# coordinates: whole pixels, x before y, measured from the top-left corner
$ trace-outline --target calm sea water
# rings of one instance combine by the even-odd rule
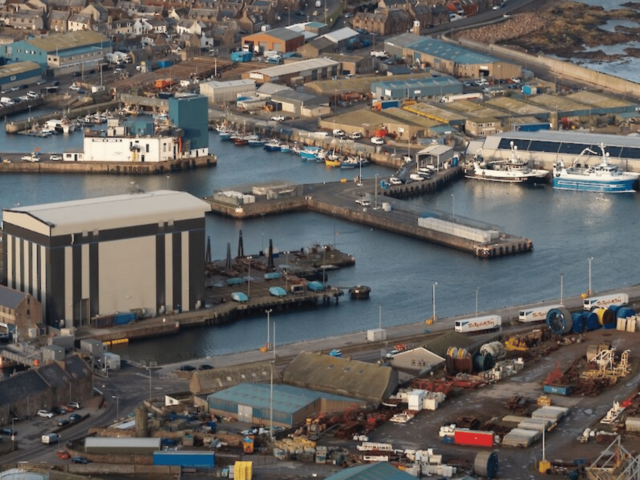
[[[278,323],[277,339],[279,344],[378,327],[380,305],[385,326],[424,321],[430,315],[432,284],[436,282],[437,313],[440,318],[475,311],[475,294],[479,287],[479,309],[484,310],[559,297],[560,274],[564,274],[564,294],[573,295],[586,291],[588,282],[588,258],[592,257],[593,289],[597,291],[637,283],[640,276],[633,260],[639,231],[637,195],[609,195],[555,191],[550,188],[529,188],[461,180],[440,193],[410,200],[411,205],[424,210],[437,209],[501,226],[507,232],[532,238],[535,248],[532,253],[492,260],[477,259],[469,254],[313,213],[300,213],[243,221],[207,216],[207,234],[211,237],[213,258],[225,258],[227,242],[236,250],[239,229],[243,230],[245,252],[259,252],[271,238],[280,250],[291,250],[317,243],[336,243],[338,248],[356,256],[356,266],[330,273],[329,283],[344,286],[363,284],[373,287],[370,301],[343,300],[340,305],[305,311],[271,315]],[[305,163],[293,155],[271,153],[221,142],[211,134],[211,149],[220,158],[217,168],[150,177],[82,175],[0,175],[0,206],[26,205],[130,192],[133,181],[145,190],[170,188],[189,192],[200,197],[211,194],[214,189],[273,179],[281,179],[304,183],[351,179],[357,172],[328,169],[321,165]],[[264,318],[254,318],[228,325],[185,331],[177,336],[145,341],[117,348],[116,352],[135,359],[165,363],[257,348],[265,343],[266,323]],[[65,139],[61,136],[37,141],[43,151],[55,151],[80,145],[81,137],[77,134]],[[8,138],[0,130],[0,144],[5,151],[27,151],[33,148],[34,140],[15,136]],[[373,165],[362,170],[365,178],[392,173],[386,169]]]

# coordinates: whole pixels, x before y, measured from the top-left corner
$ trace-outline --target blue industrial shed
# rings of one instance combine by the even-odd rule
[[[441,97],[445,95],[458,94],[463,93],[463,84],[455,78],[448,76],[441,76],[437,77],[428,77],[420,79],[412,79],[399,81],[395,80],[375,82],[371,84],[370,91],[375,99],[396,100],[414,99],[419,100],[431,97]]]
[[[42,78],[42,69],[38,63],[28,61],[30,62],[20,62],[7,64],[0,67],[0,88],[4,91],[13,86],[18,86],[24,84],[28,84],[36,82]]]
[[[273,424],[278,426],[289,427],[302,423],[307,417],[319,412],[340,412],[354,406],[365,406],[367,402],[347,397],[325,393],[303,388],[280,384],[274,384],[273,389]],[[245,383],[211,394],[206,398],[211,412],[223,416],[233,416],[246,423],[260,423],[267,424],[270,420],[270,411],[271,405],[269,384],[251,384]]]
[[[215,456],[214,452],[210,451],[168,450],[170,451],[157,451],[153,453],[153,465],[190,467],[207,468],[213,468],[215,465]]]
[[[189,152],[190,156],[205,156],[209,154],[208,110],[208,100],[206,96],[193,94],[184,94],[169,99],[169,118],[171,123],[184,131],[183,142],[183,151]]]
[[[380,462],[348,468],[326,478],[325,480],[411,480],[415,480],[415,477],[393,466],[386,462]]]

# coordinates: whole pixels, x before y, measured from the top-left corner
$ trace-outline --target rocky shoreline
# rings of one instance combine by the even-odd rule
[[[576,59],[606,62],[618,61],[628,57],[640,57],[640,49],[631,47],[624,49],[624,53],[616,54],[608,54],[596,47],[622,45],[635,41],[640,42],[640,3],[631,2],[624,4],[622,9],[606,11],[601,6],[591,6],[571,1],[556,2],[552,0],[544,0],[534,4],[520,13],[510,16],[502,23],[459,32],[455,37],[486,43],[491,43],[533,54],[537,53],[556,56],[567,59]],[[612,31],[601,29],[607,22],[617,20],[637,23],[639,27],[616,25]]]

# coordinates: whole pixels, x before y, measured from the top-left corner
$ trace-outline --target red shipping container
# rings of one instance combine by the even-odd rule
[[[494,443],[494,433],[492,432],[469,430],[456,430],[454,434],[454,443],[458,445],[467,445],[489,447],[493,447]]]

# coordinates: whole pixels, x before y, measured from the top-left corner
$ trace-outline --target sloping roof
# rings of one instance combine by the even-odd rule
[[[65,367],[67,374],[77,380],[91,377],[91,371],[89,365],[80,357],[76,355],[72,355],[65,359]]]
[[[449,43],[434,38],[418,36],[414,34],[406,33],[384,41],[386,45],[405,48],[446,60],[454,61],[464,65],[476,64],[481,63],[490,64],[500,61],[498,58],[488,55],[480,53]]]
[[[52,363],[36,370],[39,375],[47,382],[47,384],[54,388],[65,387],[69,385],[69,378],[67,375],[57,363]]]
[[[257,89],[257,93],[265,95],[272,95],[279,92],[285,91],[292,90],[291,88],[285,85],[276,84],[271,82],[266,82]]]
[[[278,29],[269,30],[265,32],[259,32],[260,35],[265,35],[271,36],[284,41],[289,41],[301,37],[303,35],[290,29],[284,28],[276,28]],[[247,36],[245,39],[249,38],[257,34]]]
[[[270,77],[277,77],[294,74],[304,71],[322,68],[330,67],[335,65],[339,65],[340,62],[326,58],[318,58],[316,59],[310,59],[277,66],[259,69],[253,71],[254,73],[258,73]]]
[[[310,352],[301,352],[287,367],[282,374],[284,382],[295,386],[305,387],[366,400],[370,402],[378,402],[390,395],[397,385],[397,373],[392,368],[348,359],[328,356]]]
[[[357,400],[342,396],[334,395],[303,388],[280,384],[273,384],[273,397],[271,397],[271,384],[254,384],[244,383],[210,395],[207,398],[217,399],[263,409],[271,407],[271,398],[273,398],[273,407],[274,411],[293,414],[319,399],[323,398],[336,401],[351,402],[357,402]]]
[[[356,31],[348,27],[346,27],[333,31],[322,36],[336,43],[357,36],[358,34]]]
[[[210,205],[187,193],[174,191],[161,190],[147,193],[118,195],[14,208],[4,210],[3,218],[5,222],[16,224],[29,223],[31,229],[36,229],[39,233],[51,235],[60,235],[104,229],[120,228],[171,220],[175,221],[196,218],[210,210]],[[29,218],[36,219],[39,225],[29,222]]]
[[[15,309],[20,303],[27,295],[27,293],[17,291],[5,286],[0,285],[0,306],[6,307],[10,309]]]
[[[348,468],[326,478],[325,480],[408,480],[415,479],[415,477],[394,467],[391,464],[384,462],[375,463]]]
[[[265,382],[270,380],[270,362],[263,362],[257,364],[241,365],[230,367],[198,371],[194,372],[189,383],[189,389],[194,394],[210,393],[219,390],[247,382]],[[281,377],[280,373],[278,369],[274,369],[274,380],[279,381]]]
[[[26,40],[26,42],[43,51],[48,52],[53,52],[83,47],[94,44],[105,43],[105,47],[111,41],[106,37],[90,30],[83,30],[63,34],[53,35],[49,35],[37,38]]]
[[[43,379],[37,374],[35,370],[19,373],[1,381],[0,382],[0,405],[11,404],[17,402],[24,402],[25,399],[37,393],[48,391],[49,388]]]

